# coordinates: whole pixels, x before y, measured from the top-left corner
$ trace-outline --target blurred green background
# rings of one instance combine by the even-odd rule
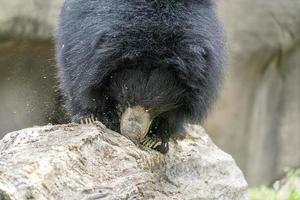
[[[222,93],[218,102],[205,124],[206,129],[216,143],[225,151],[233,156],[243,171],[250,185],[269,184],[283,175],[285,167],[300,167],[300,0],[229,0],[223,1],[217,0],[219,16],[224,25],[227,35],[228,57],[225,83]],[[55,31],[61,0],[16,0],[10,1],[0,0],[0,135],[16,130],[36,125],[44,125],[50,123],[59,123],[63,122],[64,113],[60,108],[56,97],[57,89],[55,66],[55,49],[53,36]]]

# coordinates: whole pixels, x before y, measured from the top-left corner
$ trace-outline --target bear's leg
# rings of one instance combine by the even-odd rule
[[[177,139],[184,139],[186,136],[186,131],[184,127],[185,114],[184,110],[180,109],[178,109],[178,110],[170,112],[168,115],[168,120],[170,132],[171,132],[170,137],[171,138],[176,140]]]
[[[98,118],[93,115],[95,114],[92,114],[88,117],[84,117],[80,118],[80,124],[90,124],[95,122],[98,121]]]
[[[82,117],[78,117],[78,120],[74,120],[74,122],[82,124],[89,124],[99,121],[105,125],[108,128],[114,131],[117,131],[117,133],[120,129],[119,123],[120,125],[118,118],[119,120],[119,117],[116,111],[113,110],[115,109],[107,109],[102,111],[96,110],[98,111],[91,112],[89,112],[93,114],[84,114],[80,116]],[[84,113],[86,113],[85,111]]]
[[[166,118],[159,117],[154,120],[148,133],[147,136],[142,142],[143,145],[156,150],[164,154],[165,154],[168,152],[169,148],[168,143],[170,136],[169,131],[168,120],[164,119]]]
[[[78,92],[74,92],[73,89],[67,93],[66,98],[66,106],[71,115],[71,121],[75,123],[83,123],[87,124],[92,122],[90,121],[95,121],[97,116],[96,115],[97,104],[93,95],[93,91],[90,89],[88,89],[84,91]]]
[[[106,97],[105,93],[95,90],[88,90],[81,94],[78,94],[69,101],[69,107],[72,112],[72,122],[84,124],[89,124],[98,121],[102,122],[106,127],[115,131],[119,131],[119,117],[116,110],[112,100]]]
[[[180,110],[170,112],[166,113],[162,116],[157,118],[153,121],[152,125],[147,137],[142,141],[142,144],[146,146],[156,150],[164,154],[168,153],[169,147],[168,143],[170,138],[178,139],[182,139],[185,138],[186,134],[184,127],[184,115],[182,111]]]

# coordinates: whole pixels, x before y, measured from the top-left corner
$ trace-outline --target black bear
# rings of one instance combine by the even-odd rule
[[[70,113],[73,122],[91,122],[97,118],[109,128],[118,131],[135,142],[142,143],[163,153],[168,152],[168,142],[171,137],[184,137],[185,133],[183,127],[184,122],[199,123],[204,118],[215,99],[222,79],[224,54],[224,43],[223,32],[215,12],[215,0],[69,0],[65,0],[60,16],[57,38],[57,46],[58,72],[61,90],[66,102],[66,109]]]

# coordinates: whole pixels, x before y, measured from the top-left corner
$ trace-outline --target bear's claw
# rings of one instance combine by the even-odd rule
[[[161,140],[157,138],[149,137],[148,136],[144,138],[141,142],[141,144],[145,146],[150,148],[155,149],[160,145],[162,144],[162,141]]]
[[[80,121],[80,124],[91,124],[97,121],[98,121],[97,117],[96,117],[93,115],[89,116],[91,117],[82,118]]]

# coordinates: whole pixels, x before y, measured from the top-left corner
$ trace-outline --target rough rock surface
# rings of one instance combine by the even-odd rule
[[[241,172],[230,155],[225,153],[216,147],[200,126],[190,126],[190,133],[197,136],[197,138],[175,142],[171,142],[170,151],[166,156],[154,151],[137,147],[129,140],[119,134],[106,129],[100,122],[92,125],[79,125],[75,124],[52,126],[36,127],[22,130],[8,134],[0,142],[0,199],[18,200],[27,199],[122,199],[189,199],[212,200],[247,200],[247,184]]]

